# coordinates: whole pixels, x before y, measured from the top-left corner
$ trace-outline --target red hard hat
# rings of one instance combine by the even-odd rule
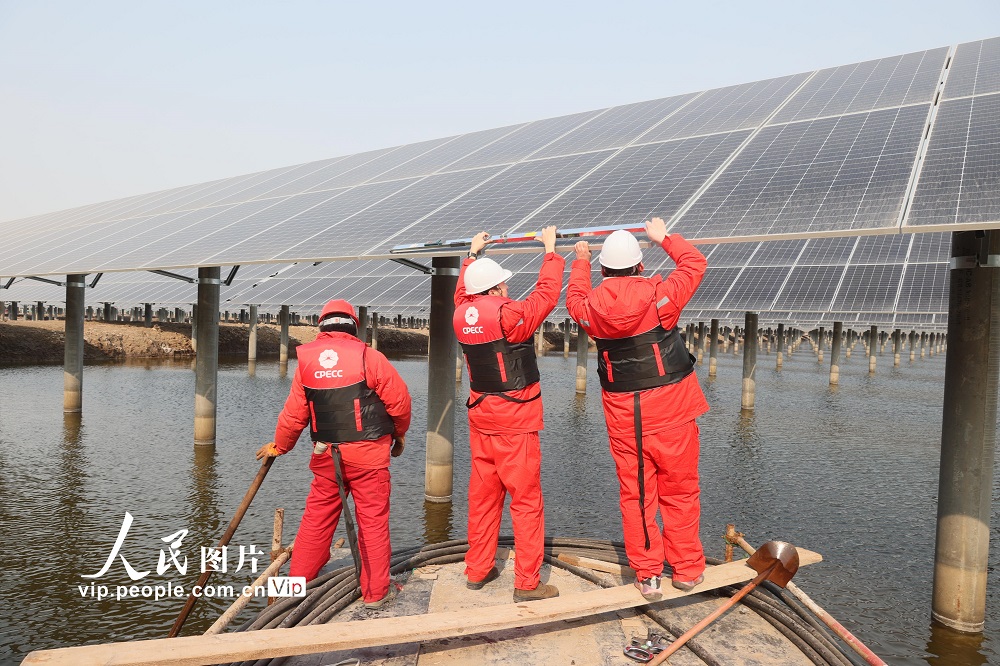
[[[359,321],[355,313],[354,308],[348,301],[341,299],[330,301],[324,306],[318,321],[322,322],[327,316],[335,314],[341,314],[349,316],[353,319],[355,326],[359,326]]]

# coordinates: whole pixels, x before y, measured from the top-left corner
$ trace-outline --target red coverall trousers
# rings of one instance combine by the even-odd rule
[[[538,432],[518,434],[484,434],[470,426],[470,441],[472,464],[469,487],[468,541],[469,549],[465,558],[467,579],[475,581],[483,580],[495,564],[500,525],[506,493],[511,495],[510,511],[512,519],[516,553],[515,566],[515,588],[527,590],[536,589],[544,552],[544,510],[540,479],[541,452]]]
[[[645,522],[651,548],[646,550],[642,516],[639,505],[637,442],[631,432],[623,437],[616,437],[616,433],[609,433],[610,451],[615,462],[620,486],[620,503],[626,554],[639,579],[662,575],[664,556],[673,569],[673,578],[683,581],[693,580],[705,570],[705,560],[699,535],[700,519],[700,493],[698,471],[699,445],[697,423],[693,420],[675,428],[642,434],[645,489]],[[662,535],[656,523],[657,507],[660,512],[663,524]]]
[[[354,498],[358,543],[362,565],[360,585],[365,602],[373,602],[383,598],[388,591],[390,582],[389,572],[391,553],[389,526],[390,473],[388,469],[366,469],[344,464],[342,470],[346,492]],[[334,464],[330,453],[314,455],[311,464],[314,476],[292,553],[289,576],[305,576],[307,581],[314,579],[322,567],[330,558],[331,541],[341,515],[342,505],[336,482]]]

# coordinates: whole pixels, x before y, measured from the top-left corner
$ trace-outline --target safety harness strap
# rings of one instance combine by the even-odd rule
[[[638,463],[638,487],[640,508],[640,512],[645,540],[644,550],[650,550],[650,541],[647,527],[645,519],[645,497],[644,474],[644,461],[642,445],[642,425],[640,403],[640,394],[637,390],[634,394],[634,426],[637,449]]]

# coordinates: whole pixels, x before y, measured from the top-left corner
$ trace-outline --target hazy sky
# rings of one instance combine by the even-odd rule
[[[406,2],[100,1],[0,0],[0,221],[113,198],[382,147],[980,39],[1000,35],[1000,0],[899,1],[695,2]]]

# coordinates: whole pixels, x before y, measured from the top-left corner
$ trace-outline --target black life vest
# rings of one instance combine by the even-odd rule
[[[364,357],[368,347],[359,340],[321,339],[298,347],[299,370],[310,412],[312,441],[337,442],[376,440],[383,436],[394,432],[394,423],[383,402],[366,383]]]
[[[595,338],[598,351],[598,372],[602,388],[610,392],[632,392],[677,383],[693,372],[696,359],[688,353],[676,327],[668,330],[657,324],[652,330],[631,337],[615,339]]]
[[[453,322],[457,338],[462,346],[470,379],[470,388],[475,392],[496,394],[523,389],[539,381],[540,376],[537,365],[534,346],[531,342],[511,343],[506,339],[500,325],[500,306],[512,300],[496,296],[480,296],[473,301],[465,303],[456,308]]]

